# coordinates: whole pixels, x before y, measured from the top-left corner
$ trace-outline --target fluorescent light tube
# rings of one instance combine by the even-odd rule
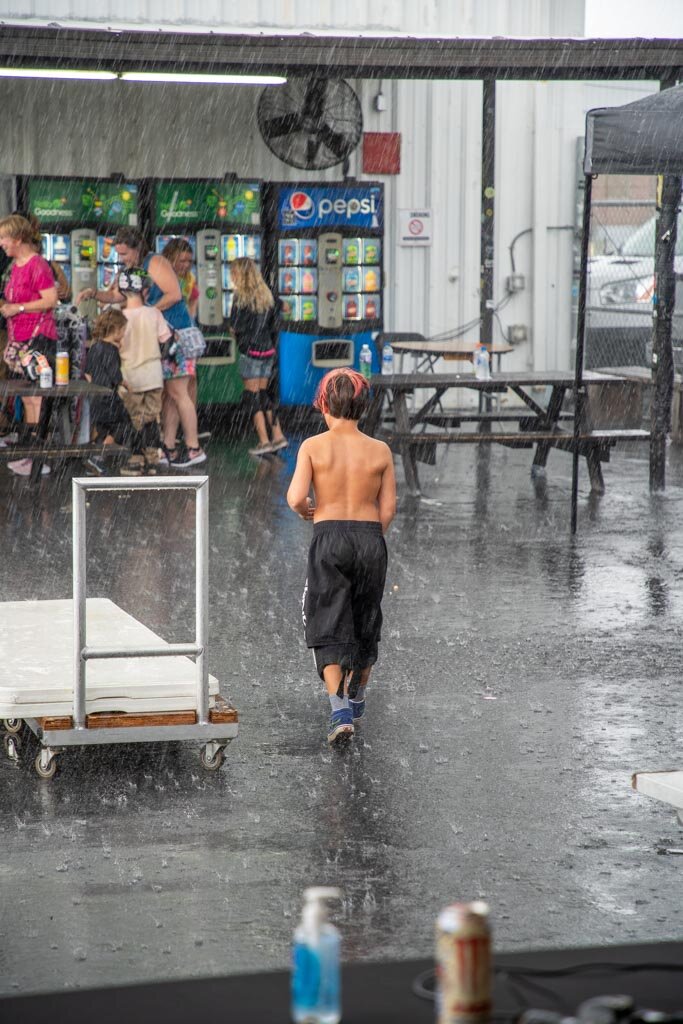
[[[119,77],[124,81],[187,84],[225,84],[262,86],[286,84],[287,78],[274,76],[258,76],[234,74],[184,73],[162,72],[126,72],[121,73]]]
[[[23,68],[0,68],[0,77],[11,78],[25,78],[87,80],[114,80],[118,77],[115,72],[107,71],[96,71],[73,69]]]

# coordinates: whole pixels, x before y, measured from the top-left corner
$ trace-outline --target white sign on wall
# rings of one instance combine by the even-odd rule
[[[415,210],[399,209],[399,244],[406,247],[423,246],[430,246],[432,242],[432,209],[421,209]]]

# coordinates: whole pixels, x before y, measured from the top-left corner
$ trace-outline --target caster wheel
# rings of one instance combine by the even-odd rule
[[[14,718],[4,719],[4,726],[6,733],[14,735],[18,734],[22,731],[23,725],[23,720]]]
[[[38,753],[34,761],[34,767],[37,774],[41,779],[50,779],[54,777],[57,769],[57,761],[56,757],[52,757],[46,767],[41,761],[41,753]]]
[[[211,758],[207,753],[207,749],[203,747],[200,753],[200,760],[203,768],[209,771],[217,771],[221,766],[224,760],[224,753],[223,749],[219,749]]]
[[[13,734],[6,734],[3,738],[3,745],[8,758],[14,761],[18,761],[21,747],[21,743],[19,737]]]

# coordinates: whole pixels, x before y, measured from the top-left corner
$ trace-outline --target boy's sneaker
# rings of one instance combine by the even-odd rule
[[[340,745],[346,742],[352,738],[354,733],[354,728],[351,708],[343,708],[333,712],[331,716],[327,738],[330,745]]]
[[[178,456],[170,462],[171,466],[183,468],[203,463],[207,458],[206,453],[200,448],[188,448],[183,456]]]
[[[350,698],[349,702],[351,709],[353,722],[355,723],[362,718],[365,712],[365,699],[359,701],[351,700]]]
[[[17,460],[7,463],[7,468],[16,475],[26,477],[31,476],[32,467],[33,463],[31,458],[24,458],[26,459]],[[51,473],[51,467],[44,462],[41,467],[41,475],[47,475]]]
[[[259,444],[252,448],[248,449],[248,454],[255,457],[259,457],[274,453],[275,449],[271,443],[269,442],[263,444]]]
[[[276,452],[287,448],[289,443],[287,438],[283,437],[283,438],[277,441],[273,441],[270,447],[272,452]]]
[[[16,444],[18,441],[18,433],[15,431],[0,437],[0,447],[5,447]]]
[[[98,475],[104,475],[106,472],[106,466],[104,458],[100,456],[92,455],[86,460],[86,465]]]

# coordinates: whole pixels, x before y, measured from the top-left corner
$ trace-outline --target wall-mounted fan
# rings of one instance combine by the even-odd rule
[[[353,89],[343,80],[314,77],[308,80],[292,79],[282,86],[265,88],[258,103],[258,125],[263,138],[271,151],[281,160],[293,167],[310,170],[327,168],[343,162],[356,147],[361,137],[363,123],[360,103]]]

